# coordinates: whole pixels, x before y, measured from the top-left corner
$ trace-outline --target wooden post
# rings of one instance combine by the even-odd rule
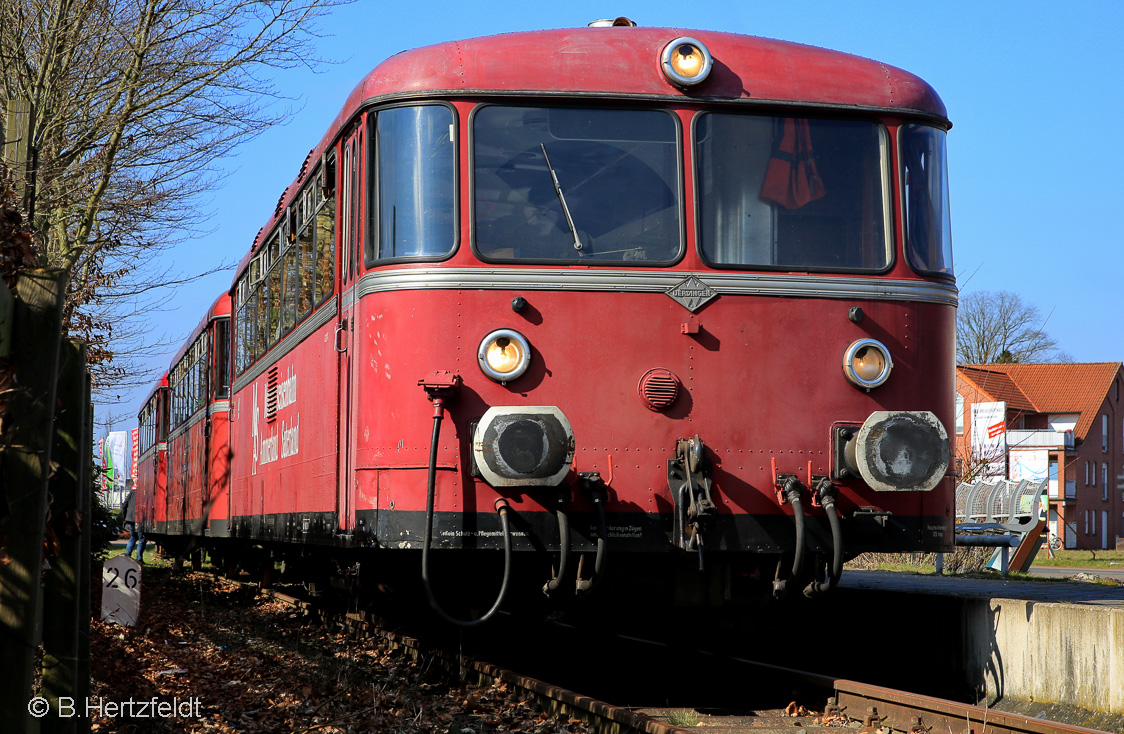
[[[42,682],[41,695],[50,702],[50,712],[42,721],[43,732],[77,732],[77,716],[59,717],[59,697],[76,700],[76,667],[78,656],[78,628],[82,596],[79,592],[80,565],[89,561],[80,556],[81,533],[90,531],[81,521],[79,494],[85,489],[80,482],[80,457],[85,425],[85,348],[83,343],[70,340],[63,343],[58,380],[53,461],[57,468],[50,481],[50,528],[53,534],[55,556],[49,559],[50,568],[46,573],[44,591]]]
[[[91,680],[90,667],[90,642],[92,554],[92,504],[94,500],[93,461],[94,411],[92,401],[92,378],[88,370],[84,376],[83,404],[85,409],[83,434],[79,443],[80,480],[79,507],[83,521],[83,530],[80,541],[78,628],[78,651],[76,667],[76,682],[75,701],[84,703],[89,697]],[[89,723],[83,706],[80,730],[89,731]]]
[[[29,208],[27,180],[31,148],[30,143],[31,103],[23,100],[8,100],[0,99],[0,160],[7,165],[14,177],[14,186],[23,206]]]
[[[32,691],[34,657],[37,649],[42,596],[40,579],[42,570],[44,530],[47,505],[47,489],[59,354],[61,319],[66,276],[62,270],[35,270],[20,274],[17,284],[12,355],[19,387],[8,396],[11,444],[3,455],[0,472],[11,513],[0,527],[0,534],[6,535],[9,563],[0,564],[0,645],[4,650],[4,663],[0,667],[0,718],[7,734],[19,734],[36,729],[37,720],[27,711]]]

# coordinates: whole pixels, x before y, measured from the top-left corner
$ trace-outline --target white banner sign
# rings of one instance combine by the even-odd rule
[[[1006,413],[1006,402],[996,402],[992,403],[973,403],[971,433],[972,461],[983,465],[979,477],[1005,477],[1007,473],[1006,468],[1006,454],[1007,448],[1005,423]]]
[[[114,490],[123,491],[125,487],[127,469],[126,458],[126,448],[129,435],[127,431],[114,431],[107,434],[104,445],[109,487],[110,491]]]

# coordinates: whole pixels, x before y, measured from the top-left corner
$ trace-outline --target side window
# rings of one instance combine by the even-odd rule
[[[947,168],[946,136],[944,131],[924,125],[905,125],[901,130],[900,145],[902,162],[907,249],[911,267],[920,272],[953,275]]]
[[[334,290],[336,242],[334,154],[326,157],[293,202],[277,230],[270,234],[237,282],[234,325],[223,328],[233,329],[235,340],[233,361],[236,374],[241,374],[262,356],[281,338],[312,313],[315,308],[327,300]],[[231,355],[220,355],[230,363]]]
[[[343,164],[341,174],[341,200],[342,208],[340,220],[341,230],[341,237],[339,246],[341,262],[341,282],[347,283],[357,270],[354,260],[359,228],[359,192],[360,154],[362,129],[358,129],[345,143],[343,149]]]
[[[281,261],[279,257],[272,263],[268,278],[268,288],[269,292],[268,303],[268,310],[266,326],[267,347],[272,347],[277,341],[280,321],[281,299]]]
[[[257,312],[256,319],[257,327],[255,355],[257,359],[264,355],[269,346],[268,333],[268,316],[270,295],[269,294],[269,277],[263,277],[258,286],[257,295]]]
[[[301,221],[297,243],[299,292],[297,303],[297,319],[302,320],[311,312],[314,301],[314,289],[316,277],[315,267],[316,261],[314,256],[315,222],[313,215],[318,187],[315,179],[313,185],[307,188],[301,198]]]
[[[212,383],[214,387],[214,399],[225,399],[229,397],[230,351],[230,344],[229,331],[230,323],[228,319],[219,319],[215,323],[213,374]]]
[[[295,326],[297,319],[297,296],[299,289],[297,261],[298,255],[298,248],[295,243],[291,243],[283,256],[282,319],[281,329],[283,334],[287,333]]]
[[[363,144],[363,130],[361,127],[357,132],[355,143],[352,148],[352,156],[349,168],[349,173],[351,180],[350,202],[351,212],[351,219],[349,224],[350,236],[349,258],[350,262],[350,273],[353,278],[358,272],[358,258],[360,239],[361,202],[360,191],[362,150]]]
[[[334,161],[330,159],[328,163],[328,170],[321,173],[322,178],[320,188],[323,198],[319,203],[316,213],[315,237],[316,281],[314,293],[314,299],[316,306],[322,303],[334,292],[334,281],[336,250],[336,191],[334,183],[335,173]]]
[[[349,164],[352,156],[353,141],[349,140],[344,146],[342,154],[343,167],[342,165],[341,185],[342,209],[340,213],[340,218],[342,225],[340,242],[341,272],[346,282],[350,260],[348,255],[350,250],[350,235],[351,208],[350,204],[351,178],[349,174],[350,168]]]
[[[370,186],[372,193],[372,209],[376,214],[375,231],[378,251],[376,257],[374,241],[365,248],[368,265],[375,259],[441,257],[452,251],[456,241],[455,175],[455,120],[451,108],[439,105],[391,107],[379,112],[372,127],[374,185]]]

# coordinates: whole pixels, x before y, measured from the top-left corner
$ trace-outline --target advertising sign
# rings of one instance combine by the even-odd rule
[[[1048,478],[1049,451],[1045,449],[1011,449],[1009,456],[1009,479],[1013,481],[1027,480],[1033,482],[1040,482]]]
[[[980,477],[1007,477],[1006,456],[1007,448],[1005,423],[1006,413],[1006,402],[996,402],[992,403],[972,403],[971,443],[973,463],[981,463]]]

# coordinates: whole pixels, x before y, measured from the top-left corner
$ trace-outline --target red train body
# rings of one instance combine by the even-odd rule
[[[511,542],[520,569],[549,578],[560,554],[601,551],[605,566],[664,580],[704,566],[703,580],[748,575],[834,581],[841,558],[865,551],[951,551],[953,484],[946,427],[953,421],[955,303],[944,167],[945,108],[927,83],[875,61],[798,45],[721,33],[611,27],[514,34],[445,44],[395,55],[366,76],[307,159],[239,268],[230,292],[219,299],[173,364],[167,395],[171,405],[165,508],[155,473],[140,476],[148,530],[170,544],[188,536],[223,553],[253,544],[418,573],[407,552],[429,545],[467,570]],[[714,599],[714,583],[695,580],[699,598]]]
[[[136,521],[148,532],[153,532],[158,528],[165,528],[167,519],[167,469],[168,381],[166,373],[146,400],[139,415],[137,478],[134,485],[137,495],[135,510]]]

